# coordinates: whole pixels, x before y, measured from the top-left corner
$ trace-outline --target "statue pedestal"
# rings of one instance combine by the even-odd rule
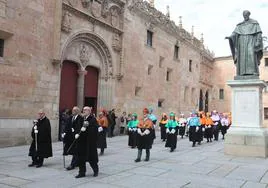
[[[268,129],[263,127],[263,111],[262,92],[264,87],[266,87],[266,83],[261,80],[256,79],[254,80],[240,80],[228,81],[227,83],[232,89],[232,124],[226,136],[224,146],[224,153],[227,154],[239,156],[245,156],[264,157],[268,156]]]

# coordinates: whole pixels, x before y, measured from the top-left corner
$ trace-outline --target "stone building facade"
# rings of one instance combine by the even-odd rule
[[[218,109],[218,111],[225,112],[230,112],[231,110],[231,88],[225,83],[229,80],[233,80],[234,77],[236,73],[235,70],[235,65],[231,56],[227,56],[229,57],[221,57],[215,58],[213,66],[214,70],[212,74],[212,75],[214,82],[212,89],[211,108],[214,109]],[[259,67],[260,73],[260,79],[266,81],[267,84],[268,82],[268,51],[264,51],[263,57],[261,61],[261,63]],[[268,86],[263,92],[263,98],[264,118],[264,123],[268,128]]]
[[[193,109],[209,111],[222,105],[222,101],[215,98],[217,89],[225,86],[225,68],[221,65],[226,63],[224,59],[217,58],[215,62],[212,52],[204,48],[203,39],[197,39],[194,35],[194,31],[189,32],[184,29],[181,22],[177,25],[169,18],[169,14],[165,15],[157,10],[151,4],[141,0],[59,0],[55,1],[37,0],[20,1],[14,0],[0,0],[0,123],[0,147],[23,144],[27,143],[31,140],[30,135],[32,120],[36,118],[36,112],[43,107],[51,121],[53,140],[57,140],[59,125],[59,113],[66,108],[71,108],[75,105],[81,107],[85,105],[93,106],[96,113],[102,108],[108,109],[115,108],[118,115],[124,111],[128,113],[135,112],[141,115],[142,108],[151,107],[158,116],[163,112],[185,113],[187,116]],[[226,100],[223,106],[228,105]],[[224,93],[228,92],[227,87]]]

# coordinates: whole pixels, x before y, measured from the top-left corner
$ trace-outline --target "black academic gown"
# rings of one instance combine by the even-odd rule
[[[35,143],[36,141],[35,139],[34,126],[32,129],[31,135],[33,139],[29,151],[29,156],[36,156],[44,158],[52,157],[52,151],[51,132],[51,127],[49,119],[46,117],[45,117],[41,120],[39,119],[37,123],[37,131],[38,129],[37,138],[37,153],[35,147]]]
[[[75,116],[71,116],[68,120],[68,122],[64,130],[65,135],[63,139],[64,146],[64,150],[63,155],[72,155],[77,154],[77,145],[76,141],[70,149],[71,144],[74,142],[75,138],[75,134],[74,130],[81,128],[83,124],[83,117],[81,115],[77,115],[77,116],[74,121],[73,118]],[[69,148],[70,148],[69,152],[67,154],[67,152]]]
[[[84,120],[89,122],[89,126],[87,127],[85,132],[81,132],[80,136],[77,140],[77,151],[79,158],[83,157],[86,161],[93,162],[98,162],[97,146],[98,130],[98,125],[97,121],[95,117],[90,115]],[[79,133],[81,129],[80,127],[77,127],[75,131],[77,133]]]
[[[171,127],[167,128],[170,132],[173,128],[175,131],[175,133],[173,134],[169,133],[168,135],[167,133],[167,138],[166,142],[165,147],[170,147],[172,149],[176,149],[177,143],[178,127]]]

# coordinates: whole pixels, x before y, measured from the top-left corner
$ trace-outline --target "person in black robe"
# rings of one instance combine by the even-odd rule
[[[30,147],[29,152],[29,156],[33,157],[32,158],[32,163],[27,166],[31,167],[36,166],[36,168],[43,166],[44,157],[45,158],[52,157],[52,152],[51,133],[51,127],[49,119],[45,116],[44,110],[40,109],[38,113],[38,120],[34,120],[34,125],[32,129],[31,135],[33,140]]]
[[[206,116],[205,131],[204,137],[207,138],[207,142],[212,142],[213,134],[213,128],[212,128],[214,124],[212,119],[211,118],[211,114],[207,112]]]
[[[93,108],[86,106],[83,109],[84,122],[83,126],[79,129],[80,128],[76,128],[75,133],[75,139],[77,139],[77,150],[78,156],[79,174],[74,177],[78,178],[85,177],[86,171],[86,162],[89,162],[90,165],[93,170],[94,174],[93,175],[94,177],[98,176],[99,169],[98,164],[97,142],[98,133],[98,129],[99,127],[96,119],[91,112]]]
[[[64,133],[65,129],[65,128],[69,122],[69,119],[71,115],[71,112],[68,108],[64,110],[60,113],[59,122],[59,134],[58,139],[59,141],[63,141],[62,134]]]
[[[107,148],[106,134],[108,126],[107,114],[105,110],[103,110],[103,111],[99,113],[99,116],[97,122],[98,120],[98,126],[99,124],[100,128],[98,128],[98,132],[97,147],[98,148],[100,149],[100,155],[103,155],[104,153],[104,149]]]
[[[117,118],[115,114],[115,109],[111,109],[113,110],[109,111],[108,116],[108,124],[109,122],[108,131],[108,137],[113,137],[114,135],[114,130],[116,123],[116,118]]]
[[[186,129],[187,125],[187,120],[184,116],[184,114],[180,114],[180,117],[178,121],[179,127],[179,134],[183,140],[183,137],[185,134]]]
[[[162,141],[164,142],[166,139],[166,129],[165,125],[167,124],[168,120],[167,114],[165,112],[164,114],[163,112],[162,117],[159,123],[160,130],[161,136]]]
[[[170,147],[170,152],[173,152],[176,148],[177,144],[177,140],[178,130],[179,125],[176,119],[175,120],[175,115],[172,111],[170,114],[170,118],[165,126],[166,126],[167,140],[165,146],[166,147]]]
[[[137,144],[137,127],[139,122],[138,117],[136,113],[133,113],[132,118],[128,123],[127,125],[128,129],[128,136],[129,134],[128,143],[128,147],[129,145],[132,149],[136,148]]]
[[[146,156],[145,161],[149,161],[150,157],[150,149],[152,148],[153,140],[152,129],[153,131],[153,123],[148,114],[149,114],[149,111],[146,107],[143,111],[143,118],[140,120],[139,121],[137,128],[137,142],[138,154],[136,160],[135,158],[135,162],[139,162],[141,161],[142,151],[144,148],[146,151]]]
[[[80,110],[76,105],[74,108],[73,106],[72,113],[73,114],[69,119],[67,125],[65,128],[64,132],[62,135],[64,146],[63,156],[64,155],[72,155],[72,157],[71,164],[65,169],[70,170],[71,170],[78,166],[78,158],[76,148],[76,142],[73,141],[76,139],[75,138],[75,134],[74,129],[75,131],[76,127],[80,127],[81,128],[83,124],[83,118],[80,114]],[[73,142],[75,143],[72,145]]]

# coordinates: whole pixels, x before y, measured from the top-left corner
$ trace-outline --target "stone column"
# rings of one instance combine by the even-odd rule
[[[262,92],[264,87],[266,87],[266,83],[264,81],[256,79],[257,80],[240,80],[228,81],[227,83],[232,89],[232,124],[227,134],[225,141],[224,150],[225,154],[229,154],[239,156],[268,157],[268,133],[267,129],[263,125],[263,111]]]
[[[62,0],[57,0],[54,5],[55,5],[54,19],[54,23],[53,42],[53,60],[60,60],[60,46],[61,28],[62,10]]]
[[[84,86],[85,76],[87,73],[87,71],[85,70],[78,70],[78,73],[79,77],[78,75],[77,88],[77,106],[81,109],[83,108],[84,104]]]

